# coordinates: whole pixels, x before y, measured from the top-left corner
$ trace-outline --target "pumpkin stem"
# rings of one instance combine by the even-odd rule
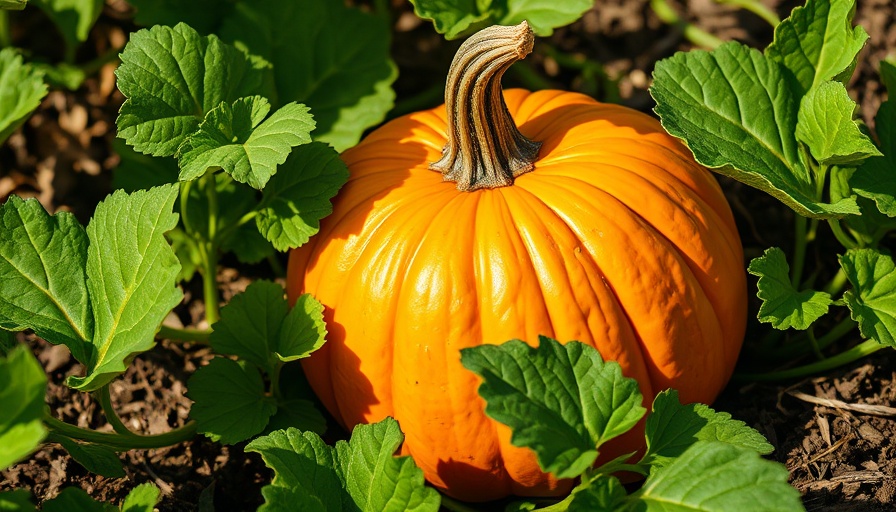
[[[430,168],[442,172],[445,181],[456,181],[458,190],[470,191],[482,188],[494,188],[511,185],[515,177],[533,169],[541,143],[524,137],[519,131],[504,101],[500,80],[510,65],[528,55],[532,50],[534,38],[528,23],[524,21],[517,26],[493,26],[479,31],[462,44],[454,58],[447,78],[445,100],[448,117],[448,141],[439,160],[430,164]]]

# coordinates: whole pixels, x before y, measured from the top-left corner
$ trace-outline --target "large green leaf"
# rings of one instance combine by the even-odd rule
[[[270,105],[266,99],[258,96],[237,99],[232,104],[224,102],[209,112],[197,131],[186,139],[178,150],[181,180],[191,180],[202,176],[207,170],[221,168],[239,182],[246,183],[256,189],[262,189],[280,164],[284,162],[293,147],[311,141],[310,133],[314,128],[313,119],[304,105],[290,103],[282,107],[269,117]]]
[[[266,504],[260,510],[295,510],[295,500],[302,499],[305,505],[317,510],[336,511],[345,510],[363,512],[437,512],[440,504],[439,494],[433,489],[425,486],[423,474],[410,457],[395,457],[394,454],[404,439],[397,424],[391,417],[377,424],[356,426],[349,442],[337,441],[335,448],[328,446],[315,434],[291,428],[255,439],[247,445],[246,451],[260,453],[267,466],[275,471],[271,485],[263,488]]]
[[[245,46],[252,53],[263,57],[272,63],[279,104],[296,101],[310,106],[317,123],[314,138],[331,144],[341,151],[357,143],[365,129],[381,122],[393,104],[394,96],[391,86],[397,75],[396,69],[389,57],[390,31],[382,19],[354,8],[346,7],[342,0],[323,0],[311,2],[296,2],[292,0],[269,0],[265,2],[241,1],[233,14],[225,20],[220,33],[222,38]]]
[[[764,52],[771,59],[784,65],[794,76],[797,95],[801,96],[825,81],[834,79],[845,83],[852,74],[858,54],[869,37],[862,27],[852,27],[852,20],[855,10],[855,0],[808,0],[804,6],[795,8],[790,16],[776,27],[773,43]]]
[[[0,49],[0,145],[4,142],[30,115],[39,105],[41,100],[47,93],[47,87],[43,80],[43,74],[30,66],[23,63],[22,59],[13,48]]]
[[[717,412],[705,405],[698,403],[683,405],[679,402],[677,391],[667,390],[658,394],[654,401],[651,414],[647,417],[645,431],[648,448],[643,460],[655,467],[665,466],[683,454],[687,449],[698,441],[718,441],[753,450],[761,454],[771,453],[774,449],[761,434],[741,421],[732,419],[730,414],[723,412]]]
[[[5,469],[30,454],[48,434],[42,420],[45,406],[44,398],[47,380],[44,371],[26,345],[19,345],[5,358],[0,358],[0,435],[0,470]]]
[[[896,217],[896,100],[890,98],[896,97],[896,65],[883,60],[880,65],[882,79],[887,85],[889,100],[881,105],[875,119],[875,130],[877,134],[883,156],[869,158],[864,163],[855,173],[850,181],[850,185],[857,194],[874,200],[879,210],[890,217]]]
[[[259,280],[249,285],[244,292],[234,296],[232,300],[221,309],[221,319],[214,327],[210,342],[215,351],[222,354],[233,355],[250,362],[270,373],[273,372],[274,364],[272,353],[279,337],[282,323],[289,310],[283,286],[269,281]]]
[[[791,512],[804,510],[801,504],[799,491],[788,484],[789,473],[784,466],[761,458],[755,451],[721,442],[697,441],[673,462],[665,467],[652,473],[640,491],[631,496],[635,501],[627,510],[643,512]]]
[[[637,381],[623,376],[619,364],[613,361],[604,362],[595,348],[578,342],[570,342],[564,345],[547,337],[540,337],[539,347],[533,348],[518,339],[498,345],[485,345],[461,350],[461,363],[484,379],[478,393],[487,401],[486,414],[513,429],[511,441],[514,445],[528,447],[535,451],[542,469],[561,478],[576,477],[594,464],[600,445],[632,428],[645,413]]]
[[[815,178],[801,161],[795,136],[799,99],[785,81],[780,65],[757,51],[735,42],[729,42],[711,52],[700,51],[682,52],[658,63],[654,73],[654,83],[650,90],[657,103],[656,111],[668,133],[685,140],[699,162],[724,175],[729,176],[772,195],[802,215],[819,218],[839,217],[859,211],[854,198],[845,198],[833,204],[824,203],[819,199]]]
[[[861,333],[866,337],[896,348],[896,265],[890,255],[882,253],[874,249],[854,249],[839,257],[840,263],[854,289],[844,293],[844,299],[851,311],[853,319],[858,321]]]
[[[231,444],[242,441],[262,432],[277,408],[273,398],[265,396],[264,382],[257,368],[243,361],[237,362],[230,359],[217,357],[211,360],[209,364],[197,370],[189,380],[187,396],[194,401],[190,414],[192,418],[196,420],[199,432],[204,434],[214,441],[226,444]]]
[[[757,318],[764,323],[771,323],[774,328],[784,330],[791,328],[804,330],[826,313],[833,301],[828,293],[812,290],[799,291],[792,286],[790,278],[790,269],[784,253],[781,249],[775,247],[766,250],[762,256],[754,259],[749,263],[748,272],[759,277],[757,284],[759,297],[762,301]]]
[[[130,194],[118,190],[98,205],[86,232],[90,240],[87,261],[87,283],[93,307],[95,326],[92,344],[93,348],[86,377],[69,377],[69,385],[84,391],[93,391],[107,383],[125,370],[130,360],[137,354],[154,347],[154,336],[165,317],[182,299],[182,292],[175,285],[180,265],[164,234],[177,225],[177,215],[171,211],[179,189],[172,184]]]
[[[116,71],[119,88],[127,99],[122,106],[117,120],[118,136],[123,138],[138,151],[156,156],[173,156],[181,143],[197,129],[207,113],[223,102],[232,102],[242,97],[259,94],[265,96],[269,94],[264,71],[268,64],[220,41],[216,35],[201,36],[193,29],[182,23],[174,27],[158,26],[133,33],[121,56],[121,64]]]
[[[32,4],[41,8],[54,22],[63,36],[69,49],[73,49],[80,43],[86,40],[91,29],[102,11],[104,0],[31,0]]]
[[[85,269],[89,244],[85,231],[72,214],[63,212],[50,216],[36,199],[23,200],[14,195],[0,207],[0,281],[0,326],[10,330],[33,329],[38,336],[53,343],[66,345],[76,359],[88,364],[92,348],[85,343],[93,337],[94,322],[89,299]]]
[[[320,220],[332,212],[331,200],[348,179],[348,170],[335,151],[323,143],[312,143],[296,148],[265,188],[256,219],[258,229],[278,250],[283,251],[303,245],[319,230]]]

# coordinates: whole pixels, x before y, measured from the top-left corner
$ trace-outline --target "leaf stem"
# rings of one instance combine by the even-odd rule
[[[179,328],[162,325],[157,335],[159,337],[167,339],[182,341],[202,343],[207,343],[212,332],[212,329],[197,329]]]
[[[717,3],[732,5],[746,10],[755,14],[770,24],[774,29],[781,21],[776,13],[761,3],[755,0],[716,0]]]
[[[829,219],[828,222],[832,231],[839,242],[847,249],[852,249],[857,247],[860,245],[851,236],[844,231],[840,223],[839,219]]]
[[[867,340],[846,351],[821,361],[794,368],[766,373],[736,373],[733,378],[738,381],[751,381],[755,382],[783,380],[803,377],[829,370],[848,364],[873,353],[885,346],[874,340]]]
[[[810,347],[812,351],[818,360],[823,360],[827,358],[824,355],[821,350],[820,345],[814,334],[814,325],[810,325],[805,332],[806,336],[810,343]]]
[[[840,268],[833,278],[832,278],[824,288],[823,291],[833,296],[837,294],[841,291],[848,281],[847,276],[844,270]]]
[[[62,421],[52,416],[46,411],[43,420],[49,429],[67,437],[83,441],[105,445],[117,451],[125,451],[133,449],[151,449],[171,446],[188,440],[195,436],[197,427],[195,421],[191,421],[180,427],[163,434],[151,435],[141,435],[137,434],[123,435],[118,433],[100,432],[75,426]]]
[[[0,49],[7,47],[12,46],[12,44],[9,26],[8,13],[4,10],[0,9]]]
[[[201,180],[201,184],[204,188],[208,202],[208,223],[207,240],[199,245],[202,262],[203,292],[206,320],[210,326],[219,321],[219,301],[217,279],[217,271],[218,261],[217,246],[215,240],[217,229],[218,208],[217,191],[217,182],[214,174],[206,174]]]
[[[102,410],[107,420],[118,434],[128,437],[134,437],[139,435],[131,431],[121,420],[115,411],[112,405],[111,400],[110,384],[106,384],[99,389],[97,393]]]
[[[808,219],[807,218],[797,214],[795,220],[795,238],[793,260],[793,265],[791,271],[791,283],[794,288],[800,290],[801,280],[805,262],[807,243],[808,243],[807,232]]]
[[[709,49],[715,49],[725,42],[714,35],[709,33],[682,19],[676,11],[668,4],[666,0],[651,0],[650,4],[653,11],[661,21],[674,27],[681,31],[684,37],[696,45]]]

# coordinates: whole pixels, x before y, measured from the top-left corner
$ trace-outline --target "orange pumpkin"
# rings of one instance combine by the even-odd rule
[[[536,345],[539,334],[594,345],[605,359],[618,361],[626,375],[638,380],[648,406],[657,392],[676,387],[683,402],[712,402],[730,377],[744,334],[747,298],[741,246],[730,209],[714,177],[651,117],[621,106],[602,104],[580,94],[558,91],[501,90],[500,77],[508,66],[531,51],[532,35],[525,23],[515,27],[493,27],[473,36],[461,47],[450,72],[445,107],[411,114],[387,123],[343,155],[351,174],[317,236],[290,256],[287,281],[290,298],[310,292],[324,304],[329,333],[326,345],[303,363],[309,381],[327,409],[346,427],[394,416],[406,435],[403,452],[412,455],[430,482],[460,500],[485,501],[509,495],[554,495],[568,491],[570,484],[541,473],[531,451],[511,446],[509,429],[487,417],[477,391],[479,377],[461,367],[459,352],[462,348],[519,338]],[[618,454],[643,448],[643,436],[637,432],[605,448]]]

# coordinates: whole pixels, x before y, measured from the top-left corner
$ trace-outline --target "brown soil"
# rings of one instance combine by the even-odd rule
[[[777,449],[771,457],[787,465],[809,511],[896,511],[896,355],[887,349],[863,361],[813,379],[779,384],[731,384],[715,406],[759,429]],[[0,149],[0,201],[11,193],[38,198],[50,210],[72,210],[85,223],[99,200],[109,191],[111,171],[119,160],[111,150],[116,112],[122,100],[114,85],[113,64],[104,67],[77,92],[52,91],[33,118]],[[71,460],[58,445],[48,444],[29,459],[1,473],[0,490],[25,488],[41,500],[52,498],[65,486],[79,486],[99,500],[116,503],[137,483],[154,482],[164,491],[159,510],[254,510],[262,501],[259,490],[271,477],[257,455],[244,453],[241,445],[227,447],[199,438],[168,449],[130,452],[121,456],[128,476],[116,480],[93,475]],[[647,111],[652,107],[647,88],[654,61],[689,47],[679,30],[663,24],[650,12],[648,0],[598,0],[598,7],[572,26],[557,31],[546,44],[570,55],[583,54],[604,64],[591,75],[558,63],[549,51],[537,49],[530,59],[532,71],[556,87],[582,91]],[[211,355],[206,347],[165,342],[135,360],[125,375],[112,385],[113,401],[126,424],[140,433],[159,433],[184,424],[191,404],[184,396],[186,378]],[[444,76],[457,42],[444,43],[428,23],[417,21],[406,4],[396,0],[394,56],[402,71],[396,89],[400,98],[418,97],[417,109],[441,103],[435,83]],[[896,50],[896,5],[890,0],[858,0],[857,20],[871,35],[851,89],[860,103],[862,117],[873,126],[872,117],[883,97],[875,62]],[[774,244],[787,248],[792,214],[767,197],[731,181],[722,181],[737,216],[748,259]],[[91,396],[72,392],[62,384],[66,376],[81,371],[64,348],[51,346],[30,336],[27,340],[51,377],[46,401],[57,416],[78,426],[109,429]],[[760,47],[773,37],[769,26],[752,14],[706,0],[683,0],[675,4],[690,22],[725,39],[737,39]],[[132,27],[125,3],[111,1],[87,45],[96,56],[109,47],[121,46]],[[33,12],[21,18],[22,25],[14,28],[14,39],[32,44],[46,21]],[[202,311],[191,285],[177,319],[185,324],[201,325]],[[224,299],[246,286],[248,279],[239,276],[258,271],[239,267],[222,274]],[[797,1],[763,0],[784,18]],[[526,85],[522,73],[508,75],[508,85]],[[747,339],[763,331],[754,324]],[[875,410],[862,409],[863,405],[880,406]]]

